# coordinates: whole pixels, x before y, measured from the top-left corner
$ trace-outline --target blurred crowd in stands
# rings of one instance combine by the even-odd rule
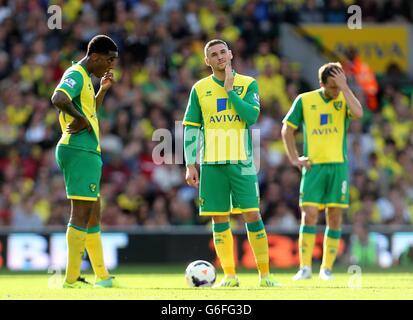
[[[412,22],[412,2],[400,0],[376,1],[372,0],[356,1],[223,0],[213,1],[153,0],[93,1],[0,0],[0,225],[19,228],[43,226],[63,226],[67,224],[71,206],[66,197],[63,176],[56,164],[54,154],[56,143],[60,136],[56,110],[51,106],[50,97],[64,70],[84,56],[86,44],[95,34],[108,34],[118,44],[120,55],[115,72],[116,82],[107,95],[99,113],[104,166],[101,187],[103,226],[157,226],[207,224],[210,220],[198,218],[197,190],[185,184],[185,167],[182,163],[155,165],[152,150],[159,142],[151,140],[156,129],[169,128],[178,147],[182,144],[182,126],[178,121],[182,121],[192,84],[211,72],[203,63],[203,46],[210,38],[221,38],[227,40],[235,56],[233,66],[237,72],[257,77],[261,100],[261,115],[255,127],[260,129],[260,165],[259,178],[262,212],[265,223],[269,226],[295,229],[301,221],[298,205],[300,173],[287,161],[280,135],[281,122],[295,97],[302,92],[314,89],[302,78],[300,65],[281,56],[279,45],[279,23],[341,23],[347,20],[346,6],[359,3],[363,8],[363,20],[371,22]],[[413,140],[412,83],[410,77],[393,63],[384,74],[378,75],[377,107],[374,111],[366,108],[364,120],[351,123],[348,135],[349,164],[351,175],[351,206],[345,217],[345,223],[357,223],[360,227],[372,224],[411,224],[413,219]],[[62,30],[50,30],[47,26],[47,7],[52,4],[61,5],[64,17]],[[172,150],[177,159],[182,159],[182,147]],[[348,74],[349,83],[355,84],[354,78]],[[100,83],[95,79],[96,90]]]

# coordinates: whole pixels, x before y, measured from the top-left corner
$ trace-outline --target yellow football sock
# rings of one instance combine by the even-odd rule
[[[332,270],[333,265],[337,255],[337,252],[341,235],[341,230],[332,230],[327,227],[325,232],[323,244],[323,256],[321,268]]]
[[[102,243],[101,239],[100,226],[98,226],[88,229],[86,239],[86,249],[93,268],[95,274],[97,279],[105,280],[109,278],[109,274],[106,268],[104,263],[104,259]]]
[[[267,236],[264,225],[262,219],[258,220],[258,221],[246,224],[248,239],[254,254],[258,270],[261,276],[265,276],[269,274],[269,262],[268,241]]]
[[[230,276],[235,276],[236,272],[235,273],[234,251],[234,247],[233,236],[230,227],[229,222],[225,222],[227,223],[213,224],[213,236],[215,249],[218,257],[221,263],[221,265],[224,271],[225,275]]]
[[[315,243],[316,235],[316,226],[311,226],[301,225],[299,233],[299,250],[300,264],[300,268],[304,267],[304,266],[308,267],[312,267],[312,259],[313,251]]]
[[[68,283],[73,283],[77,280],[80,275],[80,270],[82,258],[84,253],[85,245],[86,234],[87,229],[81,228],[76,226],[72,224],[69,224],[67,230],[66,236],[67,244],[67,260],[65,280]]]

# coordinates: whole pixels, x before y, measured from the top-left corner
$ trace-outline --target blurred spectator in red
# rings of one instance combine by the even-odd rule
[[[369,65],[363,62],[357,51],[354,47],[349,47],[346,53],[347,60],[344,64],[344,68],[347,75],[354,78],[357,84],[357,85],[361,87],[366,98],[366,103],[369,109],[373,111],[378,110],[379,105],[377,95],[379,87],[377,82],[376,77],[373,71],[369,66]]]

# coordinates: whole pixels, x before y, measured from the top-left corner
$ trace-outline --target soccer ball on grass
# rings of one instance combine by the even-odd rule
[[[188,265],[185,272],[185,276],[187,283],[189,287],[211,287],[215,283],[216,277],[216,273],[215,269],[213,265],[207,261],[202,260],[198,260],[193,262]]]

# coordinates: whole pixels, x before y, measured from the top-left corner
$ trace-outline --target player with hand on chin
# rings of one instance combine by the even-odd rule
[[[211,216],[213,223],[213,236],[215,248],[225,274],[221,282],[215,287],[236,287],[240,285],[235,270],[233,237],[230,227],[230,214],[242,214],[246,224],[248,238],[254,254],[259,274],[259,287],[275,287],[279,284],[270,276],[267,234],[259,211],[259,192],[256,169],[253,161],[251,133],[249,129],[257,120],[260,112],[260,108],[257,81],[253,78],[236,73],[231,66],[232,54],[224,40],[215,39],[208,42],[204,47],[205,62],[212,70],[212,75],[198,81],[192,88],[183,123],[185,127],[184,132],[186,171],[186,180],[189,185],[199,188],[200,216]],[[196,167],[196,153],[198,138],[202,144],[201,154],[200,177]],[[200,130],[202,134],[199,138]]]
[[[83,59],[66,70],[51,99],[54,106],[60,111],[59,118],[62,134],[56,149],[56,161],[63,172],[66,189],[67,197],[71,202],[71,213],[66,235],[68,251],[66,273],[63,288],[88,288],[93,286],[80,276],[80,268],[83,255],[86,248],[96,276],[95,287],[119,287],[118,283],[108,272],[105,266],[100,231],[100,183],[102,164],[97,113],[107,91],[113,83],[113,75],[111,70],[118,55],[118,48],[111,38],[103,35],[98,35],[89,42],[86,55]],[[101,79],[99,92],[95,95],[91,78],[92,74]]]

